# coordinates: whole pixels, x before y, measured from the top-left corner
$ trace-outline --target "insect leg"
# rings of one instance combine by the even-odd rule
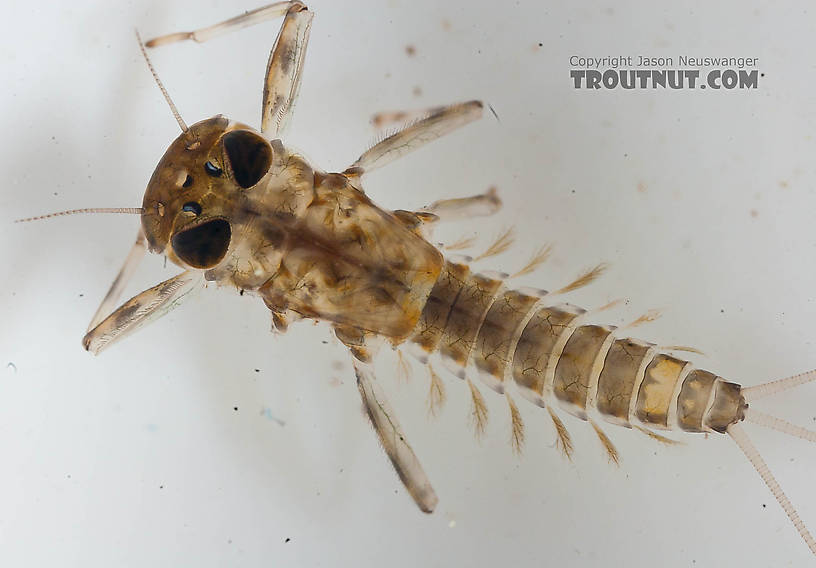
[[[445,107],[438,108],[423,118],[411,123],[399,130],[387,136],[365,152],[347,169],[345,173],[358,175],[379,168],[404,155],[442,136],[481,117],[483,108],[483,103],[479,101],[470,101]]]
[[[123,304],[85,335],[83,342],[84,349],[96,354],[117,340],[167,313],[180,304],[192,292],[200,289],[203,283],[203,273],[199,271],[186,271],[137,295]]]
[[[375,113],[370,119],[371,125],[377,130],[393,125],[398,125],[403,124],[420,119],[438,109],[439,107],[418,110],[404,111],[383,111]]]
[[[378,112],[372,115],[369,122],[374,128],[379,130],[392,125],[404,125],[419,120],[444,108],[438,106],[422,109],[403,111],[384,111]],[[490,105],[488,105],[492,112],[495,113]]]
[[[145,46],[150,48],[186,40],[191,40],[202,43],[221,35],[275,18],[285,16],[268,62],[264,86],[261,131],[270,138],[278,136],[285,128],[299,90],[303,60],[305,55],[313,15],[304,4],[298,1],[285,1],[270,4],[208,27],[188,32],[179,32],[156,37],[146,42]]]
[[[287,13],[269,58],[266,74],[263,96],[261,131],[266,137],[271,139],[279,136],[285,129],[300,87],[302,67],[307,47],[313,13],[308,11],[304,5],[294,2]]]
[[[201,43],[208,41],[218,36],[263,22],[272,19],[284,16],[291,10],[306,10],[305,5],[297,1],[283,1],[266,5],[213,25],[193,31],[172,33],[154,38],[146,42],[145,46],[151,48],[186,40],[191,40]]]
[[[89,331],[98,325],[110,312],[113,308],[146,252],[147,243],[142,228],[140,227],[135,241],[119,272],[113,282],[90,322],[86,331]]]
[[[438,503],[438,499],[418,459],[409,445],[393,412],[369,365],[354,358],[353,362],[359,391],[366,411],[384,449],[402,482],[422,512],[431,513]]]
[[[469,197],[439,200],[424,208],[420,211],[434,214],[438,217],[440,221],[444,221],[474,217],[491,215],[497,212],[501,207],[502,203],[498,195],[495,187],[491,187],[485,193]]]

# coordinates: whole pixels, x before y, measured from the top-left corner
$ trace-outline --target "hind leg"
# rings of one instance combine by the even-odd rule
[[[421,511],[428,513],[433,512],[438,502],[436,494],[419,461],[405,437],[391,407],[374,376],[370,365],[354,359],[354,366],[357,379],[357,384],[363,403],[375,432],[402,482]]]
[[[375,378],[371,362],[373,353],[370,345],[375,338],[369,333],[346,326],[336,325],[334,329],[336,337],[351,350],[358,388],[364,407],[381,444],[403,484],[422,512],[431,513],[437,505],[438,499],[430,482],[413,450],[407,440],[385,394]]]

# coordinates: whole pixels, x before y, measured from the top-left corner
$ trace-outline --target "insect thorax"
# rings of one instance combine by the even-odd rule
[[[397,340],[406,337],[415,326],[425,301],[441,270],[442,256],[432,245],[406,227],[390,213],[378,208],[342,174],[316,174],[313,198],[302,218],[283,229],[280,236],[286,251],[282,257],[278,271],[263,284],[260,291],[272,309],[292,310],[304,316],[321,319],[373,332]]]
[[[277,140],[272,145],[276,157],[268,177],[245,195],[232,220],[233,238],[229,254],[219,266],[207,272],[208,279],[244,290],[258,291],[273,312],[288,312],[368,331],[399,341],[407,337],[416,325],[423,306],[441,270],[442,256],[438,250],[389,212],[380,209],[344,175],[314,172],[302,157],[286,152]]]

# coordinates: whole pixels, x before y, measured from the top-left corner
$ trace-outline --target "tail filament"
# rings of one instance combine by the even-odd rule
[[[727,433],[735,441],[745,455],[752,464],[785,512],[813,554],[816,555],[816,541],[806,527],[793,506],[755,447],[739,423],[735,423],[728,426]]]

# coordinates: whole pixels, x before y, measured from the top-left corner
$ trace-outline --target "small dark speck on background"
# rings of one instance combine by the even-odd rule
[[[285,543],[289,543],[291,540],[291,538],[287,537],[284,541]]]
[[[236,406],[234,407],[233,408],[234,411],[238,411],[238,407]]]
[[[259,368],[256,368],[255,367],[254,372],[259,373],[260,371],[260,369]]]
[[[764,508],[766,508],[766,504],[763,503],[762,506]]]
[[[412,57],[416,54],[416,50],[415,46],[408,44],[410,45],[406,45],[405,50],[407,56]]]
[[[80,293],[79,296],[80,298],[84,297],[84,293]]]
[[[324,340],[322,340],[322,344],[326,345],[327,343],[328,345],[328,341]]]
[[[165,486],[161,485],[160,484],[159,489],[163,489],[164,487]]]

